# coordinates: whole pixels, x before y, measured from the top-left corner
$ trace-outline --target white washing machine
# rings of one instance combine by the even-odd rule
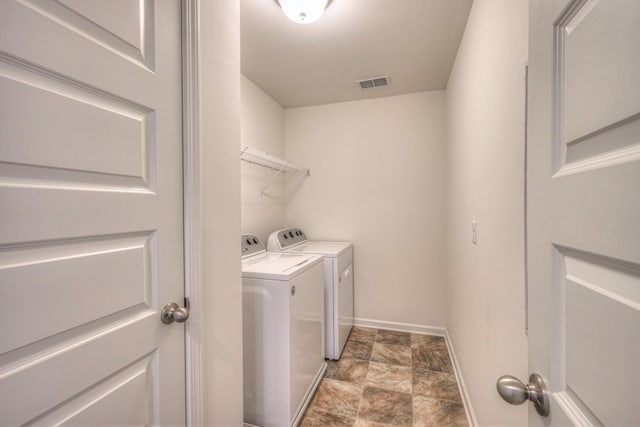
[[[329,359],[338,360],[341,354],[354,323],[354,293],[353,270],[353,245],[348,242],[309,241],[303,231],[297,228],[274,231],[268,238],[268,250],[274,252],[280,252],[300,254],[321,254],[324,259],[325,281],[325,357]]]
[[[243,356],[244,378],[244,424],[268,427],[296,426],[299,421],[326,369],[324,357],[324,289],[322,256],[305,254],[267,253],[264,244],[255,235],[241,235],[243,288]]]

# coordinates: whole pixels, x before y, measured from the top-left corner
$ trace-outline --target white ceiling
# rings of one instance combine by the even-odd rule
[[[306,106],[432,90],[445,89],[473,0],[333,0],[319,20],[307,25],[293,23],[286,18],[274,0],[241,0],[241,41],[242,73],[267,93],[284,107]],[[390,76],[391,86],[362,90],[354,81],[386,75]]]

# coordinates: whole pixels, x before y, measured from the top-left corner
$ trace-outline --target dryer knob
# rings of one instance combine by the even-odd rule
[[[293,238],[294,235],[293,232],[290,231],[289,234],[289,236]]]
[[[253,243],[258,244],[258,242],[256,238],[253,238]]]
[[[247,244],[250,245],[252,244],[251,239],[246,239]]]

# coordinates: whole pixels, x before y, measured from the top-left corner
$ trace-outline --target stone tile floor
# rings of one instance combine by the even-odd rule
[[[467,419],[444,337],[440,337],[374,329],[354,327],[339,361],[330,361],[326,372],[300,424],[303,427],[341,427],[345,426],[364,427],[402,426],[423,427],[468,426]]]

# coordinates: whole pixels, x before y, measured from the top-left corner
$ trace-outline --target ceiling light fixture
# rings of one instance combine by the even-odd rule
[[[277,0],[285,15],[291,20],[297,23],[304,24],[309,24],[319,19],[330,1],[328,0]]]

